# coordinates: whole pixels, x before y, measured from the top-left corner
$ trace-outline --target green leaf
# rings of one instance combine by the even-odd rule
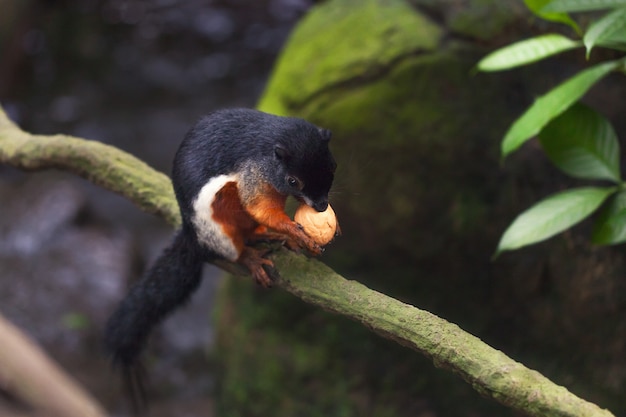
[[[574,29],[579,36],[582,32],[577,24],[569,15],[565,13],[553,12],[546,12],[542,10],[545,5],[551,1],[549,0],[524,0],[524,2],[528,8],[532,12],[537,16],[545,20],[559,23],[563,23],[568,25]]]
[[[581,42],[572,40],[564,36],[557,34],[548,34],[514,43],[493,52],[482,59],[478,64],[478,69],[482,71],[498,71],[532,63],[561,52],[581,46]]]
[[[626,0],[553,0],[540,10],[545,13],[550,12],[577,12],[606,9],[626,6]]]
[[[586,187],[566,191],[552,195],[536,204],[518,216],[504,233],[497,248],[496,255],[504,251],[516,249],[545,240],[559,233],[576,224],[588,216],[601,205],[604,200],[615,191],[615,187],[606,188]]]
[[[578,178],[596,180],[610,180],[614,182],[620,182],[620,175],[619,156],[620,152],[618,138],[610,122],[594,110],[584,105],[577,103],[549,123],[539,134],[540,143],[551,161],[564,172],[574,177]]]
[[[603,35],[602,38],[597,40],[596,43],[601,46],[621,50],[626,50],[626,30],[616,30],[609,33]],[[620,10],[625,10],[623,9],[617,9]]]
[[[626,242],[626,191],[619,191],[600,212],[594,226],[592,237],[593,244],[605,245],[616,244]]]
[[[619,61],[609,61],[589,68],[575,75],[536,100],[526,111],[523,115],[516,120],[507,132],[502,142],[501,147],[503,158],[514,151],[535,135],[551,120],[563,112],[586,93],[591,86],[612,70],[623,64]]]
[[[626,38],[626,7],[624,7],[613,11],[602,18],[592,23],[584,36],[583,41],[587,50],[586,55],[588,60],[592,48],[597,44],[602,45],[604,41],[608,41],[615,42],[614,33],[618,38]]]
[[[620,32],[616,32],[604,39],[598,42],[598,45],[602,46],[602,47],[614,49],[622,51],[626,51],[626,32],[622,33],[620,30]]]

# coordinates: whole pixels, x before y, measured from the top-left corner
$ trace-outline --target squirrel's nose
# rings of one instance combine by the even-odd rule
[[[327,208],[329,204],[328,201],[328,199],[324,199],[319,201],[314,202],[313,207],[313,208],[319,212],[324,212]]]

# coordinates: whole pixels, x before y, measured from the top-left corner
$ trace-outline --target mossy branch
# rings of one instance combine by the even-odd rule
[[[43,136],[26,133],[9,120],[4,111],[0,107],[0,163],[31,171],[55,168],[71,172],[80,176],[93,183],[123,196],[138,206],[142,211],[162,217],[170,224],[177,226],[180,222],[180,216],[170,179],[164,174],[156,171],[140,160],[116,148],[102,143],[64,135]]]
[[[285,251],[273,255],[280,278],[277,285],[308,302],[359,321],[377,333],[420,352],[431,358],[436,365],[457,373],[480,393],[512,408],[534,416],[585,417],[598,416],[608,417],[614,414],[576,396],[563,387],[557,385],[537,372],[527,368],[454,325],[432,314],[372,290],[356,282],[344,279],[321,262]],[[53,136],[30,135],[12,124],[0,108],[0,163],[30,170],[55,168],[73,172],[103,187],[126,197],[144,211],[161,216],[173,226],[179,226],[180,219],[169,179],[163,174],[155,171],[139,160],[113,147],[73,137],[59,135]]]

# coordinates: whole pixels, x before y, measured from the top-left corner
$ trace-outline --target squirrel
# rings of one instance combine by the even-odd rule
[[[185,303],[200,284],[203,263],[222,259],[244,265],[257,283],[264,287],[271,287],[272,280],[265,269],[273,267],[272,261],[264,257],[265,253],[253,245],[260,241],[281,241],[290,250],[305,250],[314,255],[319,255],[322,249],[305,231],[284,212],[288,195],[322,213],[328,206],[328,196],[334,177],[336,163],[329,149],[331,132],[298,118],[277,116],[250,109],[237,108],[216,111],[204,117],[185,135],[173,161],[172,182],[182,218],[182,225],[171,242],[144,275],[132,288],[108,321],[105,330],[105,348],[114,366],[122,368],[133,397],[145,397],[138,372],[139,357],[153,328],[177,308]]]

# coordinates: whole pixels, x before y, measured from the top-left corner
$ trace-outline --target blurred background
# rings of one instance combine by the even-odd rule
[[[173,155],[186,130],[202,115],[216,108],[238,106],[253,107],[262,91],[274,61],[293,25],[310,8],[312,0],[0,0],[0,100],[5,110],[24,130],[42,134],[64,133],[108,143],[133,154],[155,168],[169,174]],[[147,216],[125,200],[71,175],[58,172],[25,173],[0,165],[0,312],[37,341],[115,415],[123,415],[127,405],[120,399],[121,385],[101,355],[101,332],[104,321],[124,295],[128,282],[137,277],[168,241],[172,231],[162,220]],[[211,371],[206,369],[206,351],[211,347],[213,335],[210,318],[213,290],[221,274],[208,266],[202,287],[189,306],[166,323],[154,339],[159,358],[151,378],[154,389],[167,391],[153,406],[154,415],[209,415],[210,394],[214,383]],[[176,403],[175,411],[167,406]]]

